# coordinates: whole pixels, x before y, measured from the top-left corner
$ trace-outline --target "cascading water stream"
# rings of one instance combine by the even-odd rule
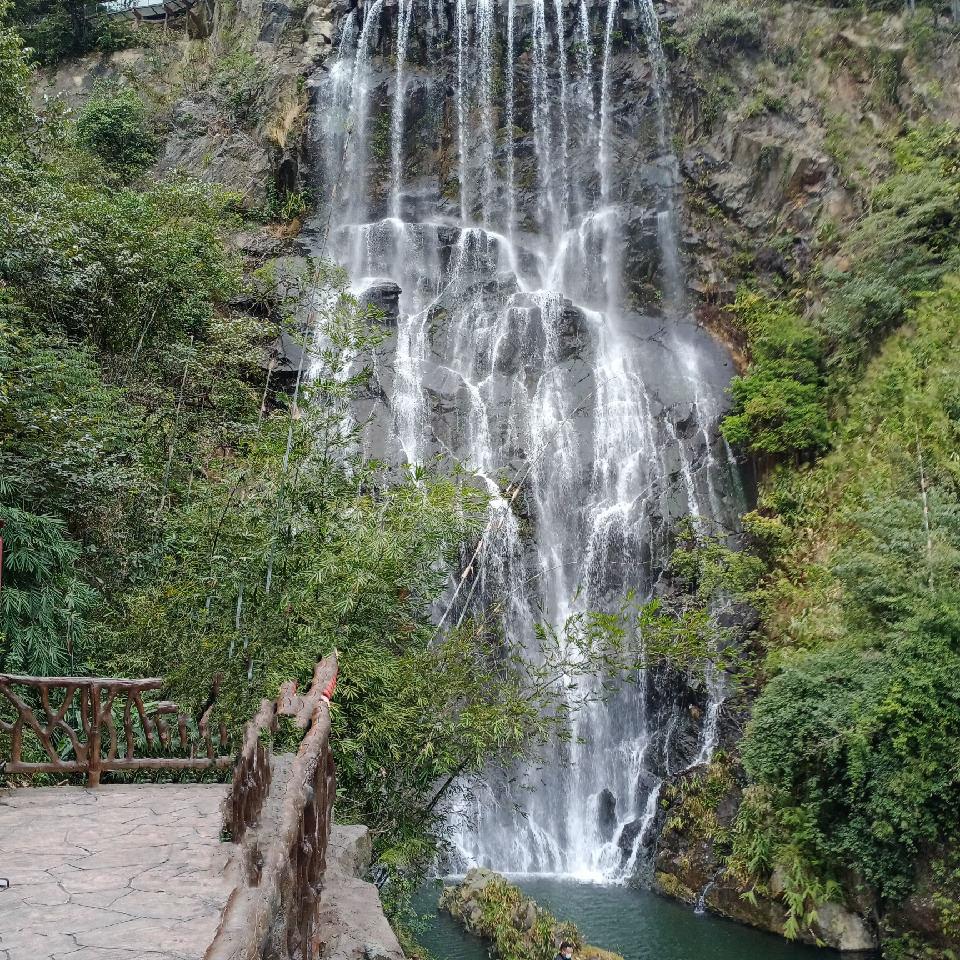
[[[468,222],[470,210],[469,203],[469,175],[467,141],[468,106],[467,101],[468,92],[467,65],[469,34],[467,0],[456,0],[457,66],[457,121],[460,171],[459,169],[460,219],[462,223]]]
[[[331,217],[330,250],[348,269],[358,296],[391,306],[392,347],[373,358],[378,384],[363,412],[373,416],[368,452],[395,462],[425,460],[437,453],[450,453],[478,472],[492,493],[490,526],[469,603],[453,612],[457,619],[495,606],[507,631],[534,652],[534,627],[541,610],[555,624],[584,607],[604,607],[630,588],[650,597],[668,558],[675,521],[701,512],[727,521],[738,513],[736,468],[717,432],[729,357],[685,315],[678,235],[676,160],[668,153],[665,68],[652,0],[529,0],[402,0],[392,9],[375,0],[362,16],[344,13],[338,60],[317,83],[316,139],[325,196],[345,145],[344,183]],[[709,757],[715,745],[722,677],[696,683],[668,670],[641,671],[608,702],[590,705],[577,716],[573,738],[543,770],[517,769],[512,778],[477,786],[458,843],[459,866],[477,862],[507,871],[562,873],[607,880],[630,876],[642,863],[663,777]],[[497,486],[504,471],[510,480],[529,474],[512,508]],[[372,140],[386,119],[389,125],[389,158]],[[638,56],[650,65],[646,84],[630,66]]]
[[[546,226],[548,237],[557,237],[561,228],[561,220],[555,190],[556,171],[554,166],[552,125],[550,121],[550,105],[547,64],[548,50],[548,36],[546,22],[545,0],[532,0],[533,20],[532,43],[532,97],[533,105],[532,114],[534,141],[541,183],[539,208],[542,221]]]
[[[391,215],[398,220],[401,214],[400,210],[403,148],[403,112],[405,93],[403,82],[403,75],[413,4],[413,0],[400,0],[399,6],[396,65],[395,90],[391,119]]]
[[[495,138],[493,110],[493,58],[494,0],[477,0],[476,11],[476,45],[478,58],[480,131],[477,158],[482,180],[480,211],[480,221],[487,227],[490,222],[494,178],[493,173]]]
[[[514,107],[515,85],[515,0],[507,0],[506,60],[505,79],[505,128],[508,132],[506,139],[507,143],[506,183],[511,186],[515,181],[515,157],[514,138],[515,118]],[[516,203],[514,189],[508,189],[508,232],[512,239],[513,227],[516,217]]]

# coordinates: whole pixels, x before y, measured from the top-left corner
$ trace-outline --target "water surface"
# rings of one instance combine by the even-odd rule
[[[838,956],[835,952],[790,943],[778,937],[717,917],[695,914],[691,907],[661,898],[647,891],[551,878],[512,877],[526,895],[534,898],[558,917],[576,923],[590,944],[619,953],[627,960],[815,960],[829,960]],[[440,960],[488,960],[483,941],[467,934],[449,915],[439,914],[429,921],[419,941]],[[431,884],[421,890],[416,901],[418,912],[435,914],[441,886]]]

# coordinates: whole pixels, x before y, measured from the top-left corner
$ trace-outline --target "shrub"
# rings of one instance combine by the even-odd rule
[[[739,324],[750,334],[751,362],[747,375],[735,378],[730,388],[735,401],[732,413],[724,419],[721,427],[724,437],[731,443],[756,453],[791,455],[818,451],[826,447],[830,437],[824,381],[820,368],[822,353],[817,333],[796,314],[791,305],[767,299],[757,294],[741,291],[735,308]]]
[[[151,129],[147,107],[136,91],[129,87],[120,87],[99,83],[77,118],[77,137],[80,145],[100,159],[108,169],[125,179],[133,179],[156,159],[159,144]]]
[[[947,835],[957,826],[954,799],[960,784],[955,758],[960,747],[960,706],[954,682],[960,666],[956,626],[937,625],[932,610],[884,637],[878,649],[846,643],[811,656],[771,681],[758,699],[742,753],[749,772],[761,783],[774,788],[787,804],[816,826],[807,849],[812,859],[838,869],[853,862],[885,898],[898,900],[912,888],[914,858],[925,844]]]
[[[726,2],[709,2],[689,19],[683,32],[680,51],[687,57],[697,53],[718,57],[737,48],[746,49],[761,46],[763,21],[760,11],[738,3]]]
[[[445,888],[439,906],[459,919],[469,931],[492,942],[496,955],[503,960],[552,960],[561,941],[569,941],[579,956],[586,948],[582,934],[574,924],[557,920],[550,912],[524,897],[520,889],[497,874],[486,874],[481,871],[471,871],[461,886]]]
[[[248,123],[255,119],[255,107],[270,73],[269,66],[248,51],[240,49],[222,59],[219,63],[215,76],[215,81],[225,93],[226,106],[237,122],[243,124]]]

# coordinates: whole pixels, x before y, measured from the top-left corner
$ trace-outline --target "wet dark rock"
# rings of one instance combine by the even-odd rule
[[[616,796],[607,788],[603,788],[598,798],[598,828],[601,836],[606,843],[612,840],[617,824],[616,813]]]
[[[537,307],[522,308],[518,307],[509,311],[507,315],[508,325],[507,333],[494,344],[492,362],[495,370],[504,374],[516,373],[528,366],[542,366],[545,339],[540,311]]]
[[[484,293],[506,297],[516,293],[519,288],[516,276],[511,273],[507,274],[499,274],[491,278],[484,283],[482,287]]]
[[[296,381],[299,374],[306,374],[310,366],[310,359],[303,347],[287,331],[282,331],[280,337],[269,345],[267,356],[261,362],[261,366],[271,371],[271,378],[276,385],[286,388],[292,388]]]
[[[622,829],[617,842],[618,847],[626,858],[630,855],[643,828],[643,824],[641,820],[635,820],[627,823]]]
[[[742,796],[739,790],[725,794],[721,799],[717,806],[716,814],[720,826],[726,828],[732,826],[737,814]]]
[[[565,359],[582,354],[588,347],[594,345],[588,320],[583,310],[577,307],[568,300],[564,300],[559,331],[559,336],[561,347],[561,357]]]
[[[742,637],[757,630],[760,625],[760,616],[758,612],[753,606],[743,603],[732,604],[721,612],[717,617],[718,625],[725,629],[734,630]]]
[[[773,247],[765,246],[759,249],[755,255],[754,262],[757,269],[770,274],[778,274],[786,277],[789,271],[789,266],[786,259],[782,253]]]
[[[434,397],[451,398],[457,395],[464,387],[463,381],[459,374],[445,367],[438,366],[429,372],[424,379],[423,384],[425,391]]]
[[[402,291],[399,285],[391,281],[378,281],[365,289],[358,297],[361,308],[370,307],[382,312],[383,316],[377,321],[388,326],[396,326],[399,319],[399,299]]]
[[[695,404],[689,402],[685,402],[675,406],[669,413],[669,417],[679,434],[686,436],[697,427],[696,408]]]

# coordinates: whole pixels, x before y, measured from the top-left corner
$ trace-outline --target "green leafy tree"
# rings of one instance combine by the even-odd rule
[[[132,180],[156,159],[160,143],[151,128],[149,112],[141,97],[132,87],[107,84],[99,81],[76,119],[77,143],[97,157],[123,180]]]
[[[81,0],[15,0],[10,5],[9,18],[43,65],[50,65],[69,57],[77,57],[98,49],[108,53],[132,44],[136,37],[128,23],[109,17],[91,16],[91,5]]]
[[[2,593],[0,597],[0,671],[31,675],[54,675],[72,672],[74,653],[81,653],[88,629],[87,617],[97,603],[97,596],[73,567],[80,557],[80,546],[70,538],[65,524],[60,518],[47,514],[34,514],[9,505],[0,506],[4,541]]]
[[[36,118],[29,104],[28,87],[32,71],[22,38],[12,27],[2,24],[10,9],[6,0],[0,1],[0,153],[7,155],[24,150],[27,136],[35,126]]]
[[[157,338],[201,333],[213,314],[215,305],[226,300],[237,287],[235,265],[225,255],[220,233],[231,198],[194,181],[174,177],[158,182],[143,193],[126,188],[110,194],[54,176],[37,178],[23,172],[0,169],[0,279],[15,288],[32,314],[61,329],[92,339],[98,348],[110,352],[128,351]]]

